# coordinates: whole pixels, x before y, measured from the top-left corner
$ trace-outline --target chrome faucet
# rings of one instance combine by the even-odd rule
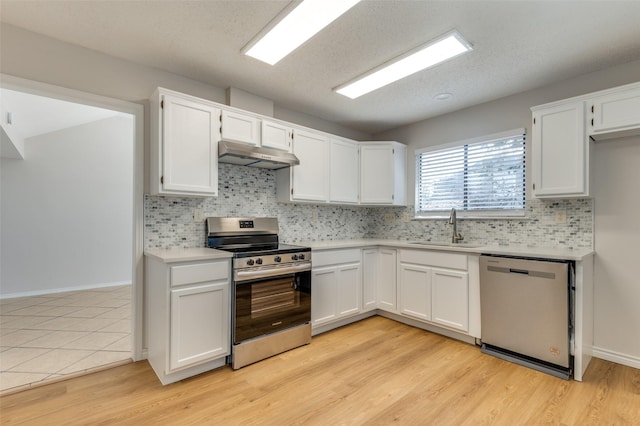
[[[450,214],[449,220],[449,224],[453,225],[452,232],[452,243],[454,244],[459,242],[463,240],[464,238],[462,235],[457,232],[457,217],[455,208],[452,208]]]

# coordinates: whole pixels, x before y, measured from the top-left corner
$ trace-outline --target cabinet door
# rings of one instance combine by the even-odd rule
[[[361,160],[360,195],[360,202],[366,204],[393,204],[394,198],[394,173],[393,148],[391,144],[379,143],[381,144],[362,145],[360,151]]]
[[[169,370],[171,371],[198,364],[225,356],[230,353],[230,311],[229,283],[213,283],[208,284],[171,290],[170,295],[170,343]]]
[[[427,321],[431,320],[431,268],[425,266],[401,263],[399,269],[398,287],[399,311],[401,313],[418,319]]]
[[[533,192],[536,197],[579,196],[588,196],[588,150],[588,145],[585,133],[585,123],[584,102],[574,102],[564,105],[556,106],[534,112],[533,137],[533,162],[534,184]]]
[[[330,201],[338,203],[357,203],[359,191],[359,166],[360,160],[358,143],[353,141],[332,138],[330,152]]]
[[[469,303],[468,273],[463,272],[443,270],[434,268],[432,271],[432,322],[463,331],[468,331]]]
[[[362,274],[361,263],[345,265],[339,266],[339,286],[338,291],[339,297],[338,316],[343,316],[355,314],[361,312],[362,300],[362,295],[361,291],[362,287]]]
[[[329,153],[328,140],[325,136],[315,133],[295,130],[294,134],[293,151],[300,161],[300,165],[291,168],[292,178],[292,198],[298,200],[321,201],[328,201],[329,176],[328,157]]]
[[[631,128],[636,128],[640,127],[640,87],[635,89],[630,89],[594,98],[590,103],[591,105],[592,120],[590,122],[590,134],[615,131]]]
[[[222,139],[245,143],[256,146],[260,144],[260,120],[254,117],[236,112],[223,110],[221,116],[221,131]]]
[[[338,307],[337,303],[338,299],[337,286],[339,273],[337,267],[327,267],[312,270],[312,295],[311,300],[312,304],[311,311],[311,318],[312,326],[319,325],[330,322],[336,318]]]
[[[208,105],[195,102],[170,95],[163,95],[163,106],[162,135],[163,153],[162,163],[163,167],[161,181],[162,193],[196,195],[216,196],[218,188],[217,151],[219,110]]]
[[[396,299],[396,284],[397,280],[396,269],[397,251],[392,249],[380,249],[379,254],[378,285],[377,289],[378,301],[378,308],[391,312],[396,312]]]
[[[362,282],[363,306],[363,311],[369,311],[377,308],[377,285],[379,272],[378,271],[378,249],[365,249],[363,252],[363,278]]]
[[[261,146],[287,151],[291,152],[291,144],[293,133],[292,128],[278,123],[262,120],[261,129]]]

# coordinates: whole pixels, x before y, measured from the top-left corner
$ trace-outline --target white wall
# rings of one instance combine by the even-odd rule
[[[25,143],[26,160],[1,159],[1,265],[0,293],[2,297],[41,293],[119,283],[131,283],[132,272],[133,164],[133,118],[124,114],[115,117],[27,139]]]
[[[542,104],[634,82],[640,80],[640,60],[616,67],[585,75],[549,86],[521,93],[426,120],[374,135],[375,140],[396,140],[408,145],[408,185],[409,203],[414,204],[415,158],[413,154],[415,149],[444,144],[522,127],[526,128],[530,141],[531,119],[530,107]]]
[[[594,168],[595,226],[595,300],[594,355],[640,368],[640,273],[638,267],[639,260],[640,224],[639,216],[640,206],[640,137],[616,139],[596,143],[594,147],[595,164]]]
[[[145,103],[157,87],[162,87],[224,104],[226,100],[226,87],[217,87],[154,68],[143,66],[94,51],[66,43],[9,25],[3,23],[0,27],[0,72],[6,74],[132,102]],[[294,123],[347,137],[367,139],[371,136],[316,117],[305,116],[306,123]],[[274,105],[274,117],[285,121],[291,116],[296,116],[295,112]]]

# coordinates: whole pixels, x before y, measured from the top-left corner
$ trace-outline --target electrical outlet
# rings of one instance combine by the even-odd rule
[[[194,211],[193,216],[195,221],[198,222],[204,221],[204,214],[202,209],[200,208],[195,208]]]
[[[313,210],[312,215],[312,220],[313,222],[317,222],[318,220],[318,212],[317,210]]]
[[[403,215],[403,222],[407,223],[411,220],[411,216],[409,212],[404,212]]]
[[[567,222],[567,214],[566,210],[562,209],[563,210],[556,210],[554,216],[554,220],[555,224],[566,224]]]
[[[393,222],[395,219],[395,215],[392,213],[388,213],[384,215],[384,218],[385,222]]]

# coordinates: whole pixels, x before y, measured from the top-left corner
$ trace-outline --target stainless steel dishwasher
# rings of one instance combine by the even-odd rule
[[[482,352],[562,378],[567,379],[572,375],[573,360],[571,351],[573,267],[571,263],[528,259],[491,256],[480,256],[481,334]]]

